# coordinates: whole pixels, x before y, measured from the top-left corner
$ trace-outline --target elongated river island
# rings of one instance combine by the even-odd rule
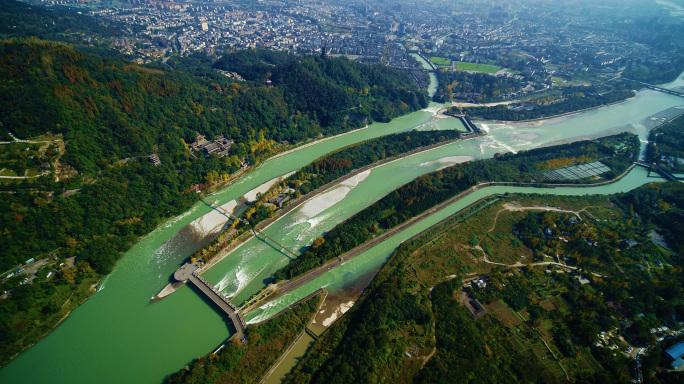
[[[102,281],[94,297],[74,311],[55,331],[0,370],[0,383],[158,383],[197,357],[210,352],[222,343],[233,331],[225,319],[197,293],[186,286],[162,301],[151,303],[150,298],[169,282],[169,276],[207,237],[201,230],[211,225],[187,225],[209,212],[209,207],[200,202],[186,213],[166,222],[135,245],[118,263],[114,271]],[[326,199],[315,199],[291,212],[265,231],[268,235],[294,249],[310,244],[312,240],[397,187],[421,175],[462,160],[489,158],[498,152],[517,151],[560,142],[602,136],[627,130],[637,133],[644,142],[647,138],[650,117],[663,111],[669,117],[684,111],[684,98],[643,90],[631,101],[586,112],[546,124],[494,124],[475,122],[488,132],[489,136],[456,143],[385,164],[330,191]],[[480,190],[430,218],[373,248],[349,262],[249,314],[247,320],[252,322],[264,319],[316,289],[324,287],[331,291],[345,286],[381,265],[400,242],[479,198],[495,193],[512,192],[535,192],[559,194],[606,194],[627,191],[657,179],[647,178],[644,170],[636,168],[619,182],[601,187],[541,189],[505,187],[493,187]],[[373,124],[368,128],[319,143],[266,162],[257,170],[210,198],[221,205],[236,200],[261,184],[299,168],[320,156],[341,147],[370,138],[413,129],[459,129],[461,123],[434,117],[444,105],[432,103],[428,108],[397,119],[387,124]],[[236,303],[263,288],[265,279],[288,261],[283,254],[254,241],[245,245],[203,275],[227,295],[242,289]],[[244,286],[263,267],[264,271],[248,286]],[[682,86],[684,81],[681,77],[668,87]]]

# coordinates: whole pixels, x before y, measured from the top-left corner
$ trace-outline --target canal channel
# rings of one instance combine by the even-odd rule
[[[55,331],[0,370],[0,382],[51,383],[159,383],[168,375],[182,368],[193,359],[211,351],[230,335],[231,327],[217,311],[189,287],[182,288],[169,297],[154,303],[149,300],[168,282],[174,270],[211,235],[210,226],[197,223],[211,209],[200,202],[186,213],[166,222],[135,245],[119,262],[114,271],[103,280],[93,298],[77,309]],[[298,249],[397,187],[423,174],[460,161],[492,157],[497,152],[517,151],[555,143],[602,136],[626,130],[637,132],[645,142],[649,127],[656,124],[653,115],[670,116],[683,110],[671,108],[684,106],[684,99],[651,91],[642,91],[634,100],[542,124],[494,124],[475,122],[490,134],[485,137],[459,142],[386,164],[361,175],[294,210],[266,230],[267,234],[291,248]],[[608,194],[630,190],[649,181],[644,170],[637,168],[617,183],[595,188],[568,188],[546,189],[503,187],[484,188],[415,226],[409,228],[332,271],[249,314],[248,323],[264,319],[318,288],[325,287],[331,292],[342,288],[380,266],[399,243],[476,200],[490,194],[509,192],[538,192],[558,194]],[[266,162],[258,170],[210,197],[220,205],[236,201],[256,187],[299,168],[326,153],[353,143],[388,134],[416,129],[462,129],[456,119],[443,120],[435,115],[444,105],[432,103],[428,108],[397,119],[387,124],[372,124],[369,128],[325,141]],[[235,301],[243,300],[262,288],[272,273],[289,261],[285,255],[256,240],[245,245],[204,274],[205,278],[229,296],[242,289]]]

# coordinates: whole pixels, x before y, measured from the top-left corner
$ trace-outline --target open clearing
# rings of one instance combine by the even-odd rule
[[[479,72],[488,73],[492,74],[498,72],[503,68],[496,66],[484,64],[480,64],[463,62],[456,62],[456,68],[460,70]]]

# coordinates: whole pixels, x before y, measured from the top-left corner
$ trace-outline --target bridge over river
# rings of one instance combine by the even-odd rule
[[[634,163],[634,164],[648,170],[648,176],[650,178],[651,172],[655,172],[670,181],[677,181],[682,179],[675,176],[669,172],[665,169],[664,169],[662,165],[658,165],[655,163],[649,165],[648,163],[638,161]]]
[[[649,89],[671,95],[682,97],[684,97],[684,92],[681,92],[670,89],[665,88],[655,85],[636,80],[631,79],[622,77],[622,79],[638,83],[644,86]]]
[[[228,340],[236,338],[241,339],[244,335],[244,331],[247,326],[245,321],[240,311],[230,302],[228,298],[198,274],[199,266],[196,262],[191,264],[185,264],[174,273],[174,278],[180,282],[191,282],[198,288],[224,312],[229,316],[237,332]]]
[[[225,313],[227,314],[233,324],[236,331],[228,340],[236,339],[242,339],[247,325],[242,314],[242,308],[238,308],[230,302],[229,298],[224,295],[220,291],[201,276],[201,271],[199,262],[184,263],[179,269],[174,272],[173,279],[177,282],[168,284],[154,299],[160,299],[170,294],[188,282],[193,284]],[[252,225],[253,236],[264,241],[274,243],[281,252],[294,256],[295,259],[299,255],[268,236]],[[247,220],[235,217],[232,213],[227,211],[211,200],[204,198],[202,200],[209,206],[230,218],[234,220],[240,220],[251,226]]]

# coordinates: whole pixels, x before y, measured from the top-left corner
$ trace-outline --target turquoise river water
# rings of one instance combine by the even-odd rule
[[[231,328],[220,314],[192,289],[184,287],[165,299],[154,303],[150,300],[169,280],[169,275],[202,243],[197,240],[210,236],[207,224],[200,221],[211,209],[200,202],[185,213],[168,221],[141,240],[119,261],[114,271],[101,282],[95,295],[71,314],[55,331],[0,370],[0,383],[158,383],[196,358],[213,350],[230,335]],[[297,208],[265,230],[267,234],[292,249],[298,249],[399,186],[421,175],[461,161],[491,157],[497,152],[515,151],[566,141],[603,136],[626,130],[636,132],[645,142],[653,115],[677,106],[684,113],[684,99],[651,91],[641,91],[634,100],[542,124],[518,124],[514,125],[477,123],[490,134],[485,137],[459,142],[382,165],[347,182]],[[484,188],[417,224],[317,279],[249,314],[248,323],[264,319],[321,286],[333,292],[381,265],[398,244],[481,197],[502,192],[535,192],[566,195],[607,194],[628,191],[654,179],[647,179],[645,170],[636,168],[624,178],[611,185],[593,188],[567,188],[545,189],[502,187]],[[384,124],[374,123],[369,128],[326,140],[266,162],[258,170],[210,197],[221,205],[235,201],[257,187],[303,166],[320,156],[341,147],[378,136],[415,129],[463,129],[456,119],[441,119],[436,115],[443,105],[433,103],[427,108]],[[205,278],[231,296],[241,291],[234,301],[240,302],[265,286],[263,282],[288,261],[286,256],[261,242],[251,240],[204,274]],[[684,86],[681,78],[668,87]]]

